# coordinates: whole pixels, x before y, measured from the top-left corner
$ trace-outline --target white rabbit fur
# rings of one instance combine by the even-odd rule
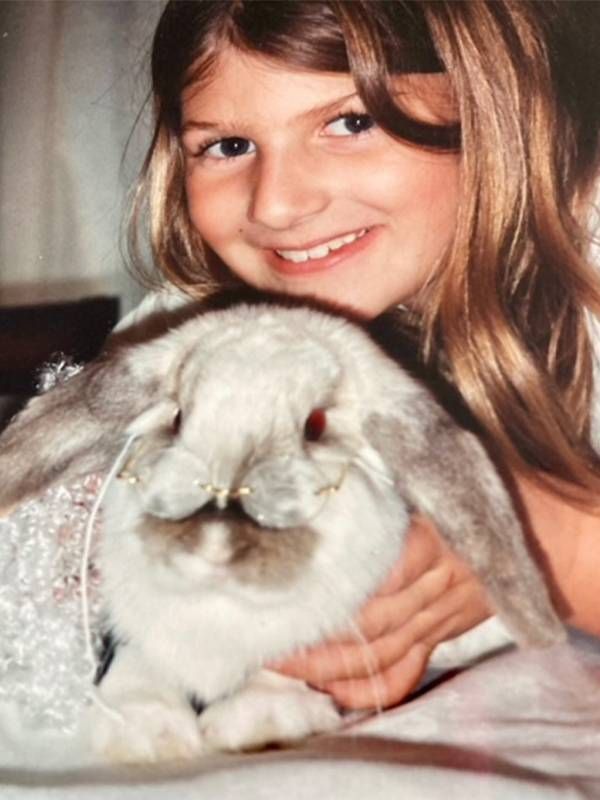
[[[445,537],[482,577],[500,614],[519,642],[547,646],[565,635],[535,563],[528,553],[509,495],[476,437],[458,427],[423,386],[380,351],[361,327],[339,316],[308,308],[258,302],[200,314],[149,342],[119,348],[51,392],[32,401],[0,439],[1,474],[11,476],[0,494],[1,501],[14,504],[58,479],[108,466],[127,435],[136,436],[120,478],[107,489],[100,563],[107,619],[118,644],[115,657],[97,692],[113,713],[93,708],[89,725],[94,747],[113,759],[137,761],[191,756],[212,749],[249,749],[273,742],[286,742],[339,726],[343,719],[328,696],[262,668],[265,664],[344,629],[399,556],[410,515],[415,508],[431,515]],[[325,411],[326,428],[318,441],[305,440],[305,422],[316,408]],[[32,465],[18,446],[24,439],[38,444],[38,462]],[[208,706],[197,718],[189,701],[191,696]],[[65,419],[73,421],[73,437],[64,437]]]

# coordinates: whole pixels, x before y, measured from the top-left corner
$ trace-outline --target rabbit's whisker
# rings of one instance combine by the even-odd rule
[[[368,678],[371,682],[372,687],[375,700],[375,709],[377,713],[381,713],[384,709],[382,696],[379,683],[376,677],[378,665],[370,644],[353,617],[345,614],[346,618],[343,623],[347,630],[352,634],[357,644],[361,646],[361,656],[367,672]],[[352,672],[343,647],[340,647],[340,656],[345,665],[345,670],[349,680],[352,680]],[[339,597],[329,583],[323,583],[323,586],[329,594],[333,604],[339,604]],[[352,579],[344,575],[337,575],[338,583],[342,578],[346,578],[346,583],[352,588]],[[314,608],[314,613],[317,614],[322,610]]]
[[[389,485],[394,485],[394,481],[390,474],[376,466],[364,457],[364,456],[357,454],[351,463],[360,466],[367,472],[372,474],[385,481]]]

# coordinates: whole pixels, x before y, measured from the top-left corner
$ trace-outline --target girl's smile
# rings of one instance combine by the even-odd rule
[[[377,235],[378,228],[362,228],[362,229],[339,235],[325,241],[308,244],[303,247],[282,249],[274,248],[268,251],[267,255],[274,269],[283,275],[304,275],[332,268],[348,258],[365,250],[371,244],[373,237]]]
[[[363,106],[348,74],[301,71],[230,49],[219,58],[211,80],[184,93],[182,140],[186,157],[186,190],[191,221],[208,247],[243,281],[256,287],[293,294],[313,296],[371,316],[414,295],[432,273],[450,241],[454,227],[458,188],[458,155],[427,152],[393,139],[378,128]],[[404,107],[422,120],[439,122],[449,101],[445,75],[418,75],[396,79]]]

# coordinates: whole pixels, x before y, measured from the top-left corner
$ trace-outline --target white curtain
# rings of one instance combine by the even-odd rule
[[[106,291],[120,295],[126,311],[142,294],[126,273],[120,247],[120,229],[128,191],[136,177],[150,133],[146,114],[126,149],[134,124],[147,95],[151,37],[163,3],[159,0],[0,0],[0,304],[42,299],[66,299]]]

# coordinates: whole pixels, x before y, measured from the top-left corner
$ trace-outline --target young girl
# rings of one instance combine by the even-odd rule
[[[600,289],[588,259],[591,194],[599,162],[598,3],[513,0],[471,0],[460,2],[230,0],[175,2],[167,4],[155,36],[152,64],[156,126],[143,177],[135,220],[146,201],[154,259],[166,279],[193,296],[232,282],[316,298],[370,318],[399,303],[420,331],[421,356],[451,380],[511,481],[561,613],[568,622],[600,635],[595,599],[600,591],[600,518],[595,509],[600,486],[600,465],[591,444],[594,431],[592,316],[600,311]],[[358,618],[377,665],[377,680],[367,673],[362,647],[342,638],[278,667],[331,693],[342,706],[360,708],[399,702],[418,682],[435,645],[472,627],[491,613],[479,584],[444,546],[427,519],[415,520],[404,557]]]

